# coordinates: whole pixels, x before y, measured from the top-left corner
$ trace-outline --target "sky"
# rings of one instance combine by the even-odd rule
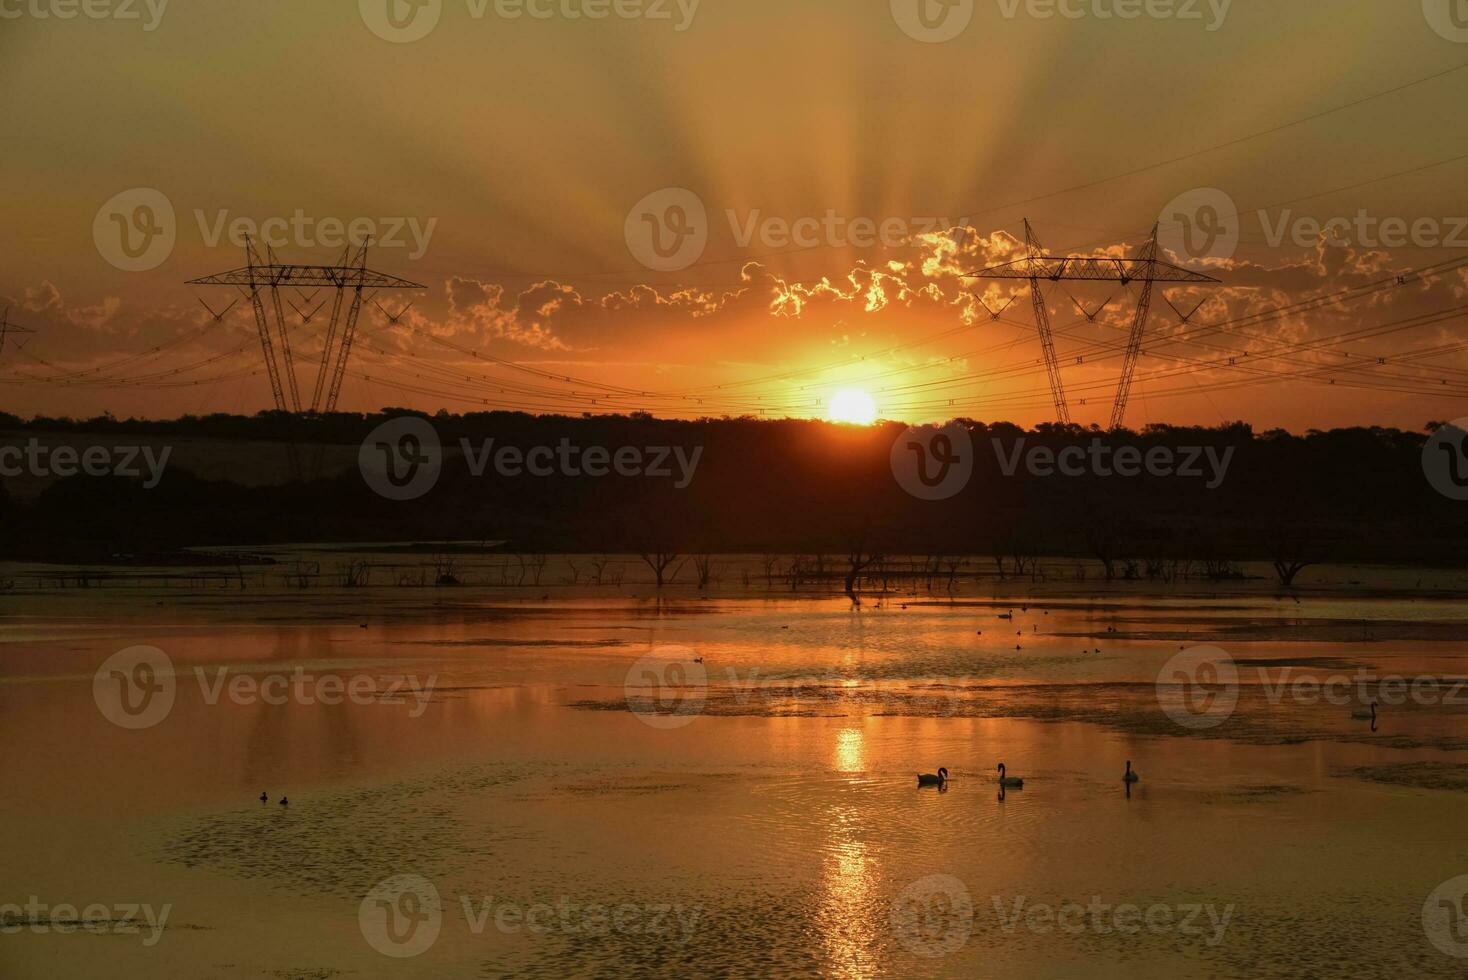
[[[1129,424],[1250,422],[1258,429],[1423,424],[1467,415],[1468,359],[1457,347],[1468,296],[1468,131],[1468,3],[1440,0],[1345,5],[1232,0],[463,0],[0,0],[0,112],[8,138],[0,162],[0,298],[13,325],[0,352],[0,409],[18,414],[147,416],[260,411],[274,404],[250,305],[228,289],[187,282],[244,265],[243,233],[272,244],[281,262],[336,263],[348,228],[374,235],[368,267],[425,287],[366,297],[339,407],[484,410],[825,417],[839,391],[865,392],[882,417],[918,422],[961,417],[1031,424],[1055,419],[1027,282],[964,278],[1022,255],[1025,218],[1049,253],[1134,255],[1160,220],[1162,256],[1221,282],[1155,292],[1126,418]],[[1061,283],[1042,287],[1073,419],[1107,423],[1139,284]],[[281,291],[300,386],[312,388],[331,306],[329,293]]]

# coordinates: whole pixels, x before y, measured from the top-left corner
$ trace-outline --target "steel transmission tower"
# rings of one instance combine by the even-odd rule
[[[1026,219],[1025,232],[1026,257],[980,271],[970,278],[1029,281],[1036,322],[1057,419],[1063,425],[1071,421],[1041,282],[1084,281],[1119,282],[1124,288],[1138,282],[1141,290],[1125,354],[1110,426],[1114,430],[1122,425],[1141,347],[1155,283],[1190,284],[1218,284],[1220,280],[1157,259],[1157,226],[1134,259],[1106,256],[1047,256]],[[1096,315],[1082,309],[1090,320]]]
[[[10,335],[19,334],[32,334],[36,331],[20,326],[9,321],[9,307],[5,308],[4,314],[0,314],[0,357],[3,357],[6,341]]]
[[[264,260],[249,238],[245,239],[246,267],[189,281],[190,285],[235,287],[251,302],[274,400],[277,410],[301,413],[302,409],[288,333],[279,292],[282,287],[334,288],[335,294],[309,410],[313,413],[336,411],[361,309],[364,290],[427,288],[418,284],[366,268],[368,243],[345,250],[339,263],[335,266],[280,264],[269,247]],[[266,305],[267,292],[281,354],[277,356]]]

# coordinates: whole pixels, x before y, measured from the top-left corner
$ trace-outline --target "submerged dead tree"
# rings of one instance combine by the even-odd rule
[[[671,580],[672,576],[667,576],[667,569],[680,558],[679,554],[670,552],[658,551],[640,553],[640,556],[654,572],[657,588],[662,589],[665,585],[665,577]]]

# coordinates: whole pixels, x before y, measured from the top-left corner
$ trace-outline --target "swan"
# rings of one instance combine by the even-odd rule
[[[1002,762],[998,764],[999,781],[1000,787],[1019,788],[1023,787],[1023,778],[1006,776],[1006,765]]]
[[[1126,770],[1123,779],[1127,784],[1134,783],[1139,781],[1139,775],[1132,770],[1132,764],[1129,759],[1126,764]]]
[[[1376,710],[1377,704],[1374,700],[1369,707],[1369,710],[1365,708],[1358,709],[1352,712],[1351,717],[1354,720],[1365,720],[1376,721]]]
[[[260,802],[264,803],[268,801],[268,795],[263,791],[259,798]]]
[[[937,775],[929,774],[918,774],[918,786],[942,786],[946,783],[948,775],[948,770],[944,767],[939,767]]]
[[[288,798],[282,797],[279,802],[279,805],[284,807],[289,805]]]

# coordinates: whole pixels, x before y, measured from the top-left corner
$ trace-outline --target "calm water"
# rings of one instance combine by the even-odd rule
[[[1434,889],[1467,871],[1468,689],[1453,700],[1453,682],[1468,672],[1458,635],[1468,604],[1451,598],[1344,594],[1344,570],[1316,598],[1278,599],[1262,588],[1015,586],[864,602],[743,585],[656,601],[643,583],[612,587],[308,590],[135,585],[37,591],[24,581],[0,599],[5,645],[0,661],[1,825],[6,842],[0,901],[36,907],[0,913],[0,975],[185,977],[830,975],[835,976],[1462,976],[1468,936],[1430,941],[1422,910]],[[1155,681],[1180,647],[1219,645],[1239,664],[1238,704],[1215,729],[1185,728],[1162,709],[1182,694]],[[1347,707],[1279,693],[1277,680],[1356,675],[1439,678],[1442,694],[1382,708],[1375,733]],[[99,706],[124,680],[93,679],[107,658],[141,644],[169,658],[152,677],[119,660],[125,683],[166,683],[173,705],[133,698],[121,728]],[[169,910],[161,932],[116,925],[129,905]],[[1001,760],[1026,784],[999,796],[994,769]],[[950,770],[945,790],[915,788],[915,772]],[[1143,778],[1128,794],[1120,778],[1130,759]]]

